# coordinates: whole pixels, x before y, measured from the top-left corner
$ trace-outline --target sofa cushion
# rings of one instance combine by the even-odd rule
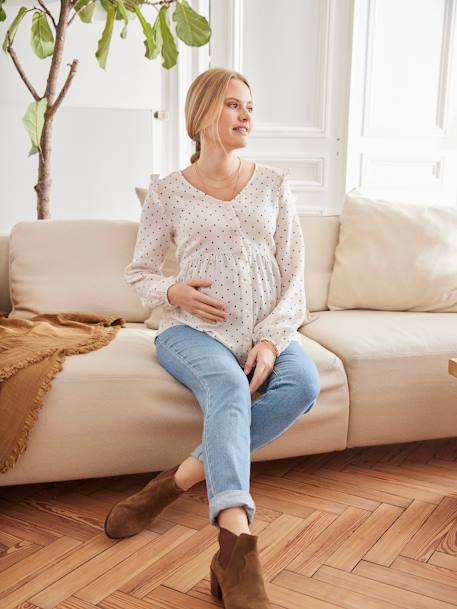
[[[335,252],[335,262],[330,281],[327,307],[331,310],[354,309],[369,309],[395,311],[457,312],[457,208],[390,202],[365,197],[354,188],[346,197],[340,220],[339,240]]]
[[[412,441],[457,436],[457,383],[455,378],[448,374],[448,360],[457,354],[457,316],[453,313],[393,312],[358,310],[320,312],[320,318],[300,331],[337,355],[343,362],[347,374],[350,394],[350,415],[348,447]]]
[[[66,220],[44,220],[18,222],[11,230],[9,244],[9,269],[12,310],[8,317],[30,318],[37,314],[60,312],[92,312],[104,315],[115,314],[131,322],[143,321],[150,315],[150,309],[143,307],[136,293],[124,280],[123,272],[131,259],[137,235],[138,223],[124,220],[82,219]]]
[[[18,484],[109,476],[163,470],[186,458],[201,441],[203,428],[203,413],[193,393],[158,363],[154,342],[156,332],[145,327],[143,323],[127,323],[109,344],[95,351],[67,357],[63,368],[54,379],[29,440],[28,447],[13,469],[0,476],[0,485]],[[303,346],[315,361],[321,377],[321,391],[316,406],[276,440],[255,453],[253,460],[270,459],[340,450],[346,447],[349,410],[346,377],[342,363],[335,355],[303,335]]]

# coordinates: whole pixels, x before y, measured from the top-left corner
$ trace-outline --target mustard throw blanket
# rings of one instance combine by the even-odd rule
[[[30,319],[7,318],[0,310],[0,472],[4,473],[13,467],[21,454],[26,450],[30,432],[37,418],[45,397],[51,386],[52,379],[63,367],[64,358],[68,355],[84,353],[96,350],[110,342],[125,323],[123,317],[105,316],[89,313],[62,313],[37,315]]]

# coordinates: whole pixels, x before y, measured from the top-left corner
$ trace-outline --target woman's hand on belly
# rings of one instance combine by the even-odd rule
[[[212,284],[212,280],[196,278],[192,278],[172,285],[168,290],[168,296],[169,300],[172,304],[180,306],[183,310],[203,320],[214,324],[226,320],[227,316],[226,307],[225,303],[219,299],[214,298],[199,291],[197,287],[207,287]]]

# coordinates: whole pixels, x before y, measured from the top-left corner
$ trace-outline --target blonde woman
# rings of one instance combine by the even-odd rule
[[[308,321],[304,285],[304,240],[285,171],[238,157],[235,150],[244,148],[252,131],[254,106],[250,84],[241,73],[214,67],[199,75],[188,90],[185,107],[188,134],[197,144],[189,166],[160,179],[153,175],[143,206],[133,261],[125,270],[126,281],[134,286],[143,304],[149,307],[163,306],[164,311],[155,340],[158,363],[195,394],[204,416],[203,441],[184,462],[156,476],[144,489],[114,506],[105,520],[105,534],[114,539],[137,534],[168,505],[199,481],[206,480],[210,523],[219,529],[219,549],[210,563],[212,594],[223,601],[226,609],[265,609],[269,606],[257,550],[257,537],[250,532],[256,506],[249,490],[251,453],[283,434],[295,421],[313,407],[321,389],[317,366],[300,345],[297,329]],[[163,277],[161,270],[171,238],[175,242],[180,271],[176,276]],[[258,390],[261,396],[252,402],[252,394]]]

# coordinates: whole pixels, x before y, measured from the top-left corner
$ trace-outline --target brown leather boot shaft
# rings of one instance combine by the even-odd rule
[[[223,532],[219,532],[220,548],[213,557],[210,567],[211,577],[211,593],[219,600],[223,600],[225,609],[271,609],[271,605],[267,596],[257,546],[257,536],[244,533],[237,536],[229,531],[230,535]],[[221,564],[221,560],[226,565],[225,569]],[[233,544],[233,535],[236,539]]]
[[[226,528],[220,527],[219,536],[220,553],[219,554],[219,561],[221,565],[224,569],[228,566],[229,560],[238,537],[236,534]]]

